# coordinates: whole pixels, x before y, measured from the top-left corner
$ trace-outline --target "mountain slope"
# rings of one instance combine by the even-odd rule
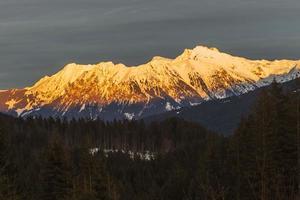
[[[253,109],[255,103],[261,91],[265,88],[270,86],[263,87],[242,95],[229,97],[224,99],[209,101],[193,107],[187,107],[176,110],[171,111],[156,115],[146,117],[144,120],[148,123],[155,121],[162,121],[169,118],[175,118],[173,117],[184,119],[188,121],[196,122],[213,131],[227,135],[232,134],[234,130],[236,130],[241,119],[241,117],[246,117]],[[300,78],[293,80],[282,84],[283,89],[287,92],[298,92],[300,95]]]
[[[94,118],[99,117],[107,120],[127,118],[139,118],[182,107],[197,105],[205,101],[213,99],[222,99],[227,97],[240,95],[271,83],[274,78],[281,82],[292,80],[300,75],[300,61],[282,60],[271,61],[263,60],[250,60],[225,54],[214,48],[199,46],[191,50],[185,50],[183,54],[174,59],[155,57],[148,63],[138,66],[128,67],[122,64],[114,64],[110,62],[104,62],[93,65],[86,65],[70,64],[54,75],[45,77],[32,86],[22,89],[16,89],[4,91],[0,91],[0,111],[24,117],[34,115],[65,117],[83,117]]]

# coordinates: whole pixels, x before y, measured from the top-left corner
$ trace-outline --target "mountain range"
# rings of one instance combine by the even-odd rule
[[[252,60],[224,53],[215,48],[210,48],[203,46],[198,46],[193,49],[187,49],[180,55],[174,59],[155,57],[148,63],[137,66],[127,66],[123,64],[115,64],[111,62],[101,62],[97,64],[82,65],[73,63],[67,65],[56,74],[42,78],[32,86],[20,89],[0,90],[0,111],[19,117],[38,116],[49,117],[84,118],[109,120],[118,119],[139,119],[163,113],[169,111],[192,107],[211,100],[224,99],[229,97],[238,96],[268,85],[274,80],[281,83],[293,80],[300,76],[300,60]]]

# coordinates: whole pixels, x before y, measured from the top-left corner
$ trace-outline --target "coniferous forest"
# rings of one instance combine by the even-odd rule
[[[238,127],[232,135],[226,137],[208,130],[197,124],[174,118],[159,122],[148,123],[141,121],[118,121],[106,122],[99,120],[89,121],[82,119],[78,120],[30,118],[22,119],[1,115],[0,120],[0,199],[7,200],[146,200],[287,200],[296,200],[300,192],[300,124],[299,93],[295,91],[287,93],[283,91],[279,84],[274,82],[270,88],[262,91],[257,101],[253,106],[251,114],[242,118]]]

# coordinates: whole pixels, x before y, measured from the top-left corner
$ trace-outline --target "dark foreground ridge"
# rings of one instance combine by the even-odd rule
[[[213,131],[227,135],[233,134],[233,132],[237,127],[242,117],[247,117],[251,111],[261,92],[267,88],[270,88],[271,86],[266,87],[257,89],[244,95],[231,97],[225,99],[205,102],[198,106],[188,107],[163,113],[158,115],[153,115],[144,119],[147,122],[159,121],[174,117],[180,118],[185,120],[199,123],[205,127]],[[283,89],[286,92],[299,92],[300,88],[298,83],[300,80],[298,77],[298,79],[281,84]]]

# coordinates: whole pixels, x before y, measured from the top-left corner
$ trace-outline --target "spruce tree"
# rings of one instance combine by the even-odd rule
[[[44,200],[65,200],[69,199],[70,191],[71,187],[70,182],[70,170],[68,166],[68,162],[66,150],[64,148],[62,143],[58,137],[55,137],[50,143],[47,148],[45,152],[45,156],[41,175],[42,181],[42,191],[41,198]]]
[[[99,155],[95,155],[94,159],[93,170],[93,189],[95,193],[96,200],[117,200],[120,198],[116,182],[113,177],[109,175],[108,171],[107,171],[101,154],[97,154]]]
[[[9,159],[8,161],[9,153],[9,148],[7,136],[4,131],[0,128],[0,199],[11,200],[15,200],[19,199],[14,182],[13,177],[10,176],[9,171]]]

